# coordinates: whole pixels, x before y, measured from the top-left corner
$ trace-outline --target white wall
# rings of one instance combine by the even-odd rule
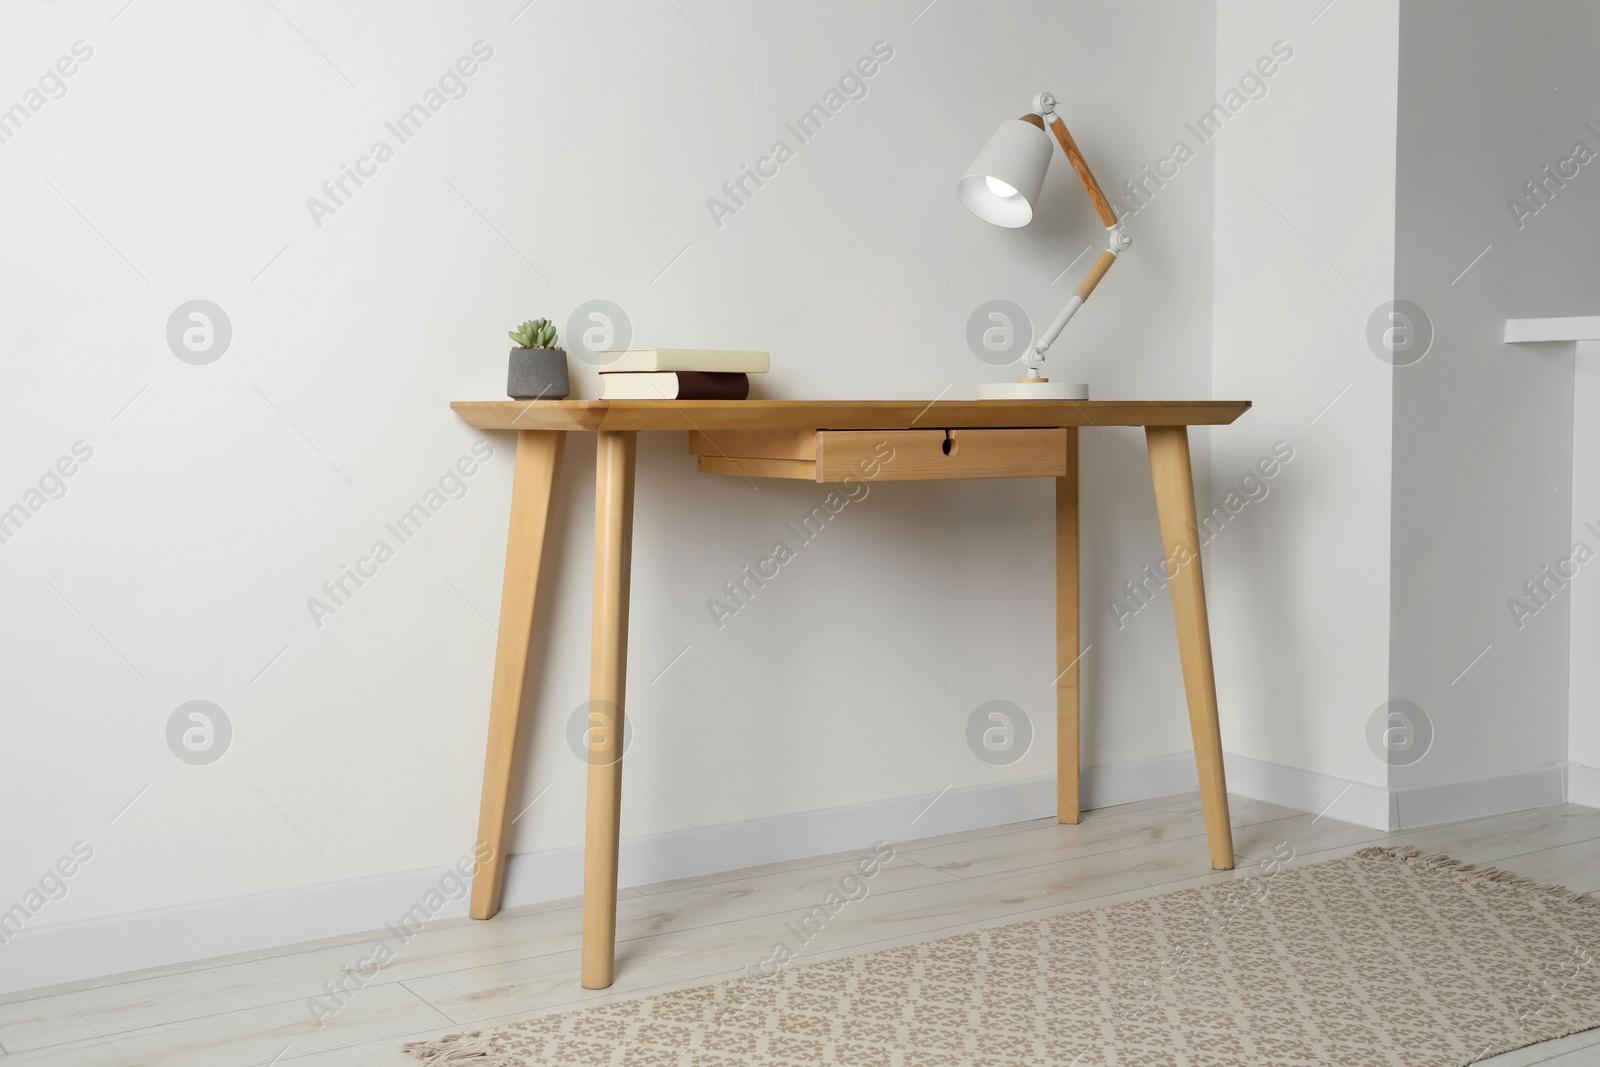
[[[1588,568],[1519,631],[1503,602],[1600,518],[1600,479],[1583,413],[1600,402],[1593,362],[1497,343],[1505,315],[1593,313],[1594,164],[1517,231],[1503,201],[1584,134],[1596,88],[1582,52],[1596,18],[1578,3],[1483,6],[1528,52],[1527,62],[1481,19],[1439,2],[1018,5],[1003,18],[971,4],[490,3],[434,8],[203,5],[8,8],[0,20],[1,107],[40,105],[0,146],[8,254],[0,258],[0,512],[21,503],[27,520],[0,543],[0,811],[0,913],[80,840],[95,853],[0,955],[0,988],[285,940],[375,926],[473,841],[514,442],[465,427],[445,403],[503,391],[507,326],[604,297],[627,309],[636,343],[770,348],[775,364],[760,396],[959,397],[1004,374],[967,352],[967,316],[996,296],[1051,317],[1104,237],[1069,168],[1057,162],[1034,226],[1000,232],[959,209],[952,182],[994,124],[1049,87],[1137,241],[1056,347],[1050,371],[1108,397],[1245,397],[1256,404],[1235,426],[1194,434],[1201,498],[1231,514],[1205,550],[1224,732],[1233,789],[1381,826],[1396,816],[1394,791],[1575,761],[1600,768],[1600,589]],[[624,877],[643,881],[722,863],[706,836],[744,858],[845,848],[864,825],[904,837],[1052,811],[1051,490],[1034,483],[877,484],[720,631],[705,603],[822,497],[819,487],[694,475],[680,435],[644,436],[636,527]],[[1124,584],[1161,557],[1142,438],[1136,431],[1084,432],[1084,759],[1098,795],[1169,792],[1191,764],[1168,597],[1128,601]],[[542,672],[518,775],[514,898],[574,891],[585,771],[564,736],[587,691],[592,442],[571,441],[533,658]],[[719,227],[706,205],[879,41],[894,54],[812,142]],[[315,221],[306,205],[477,42],[494,51],[447,104],[334,213]],[[1393,370],[1368,345],[1372,313],[1397,295],[1428,307],[1438,338],[1422,364]],[[1391,696],[1417,700],[1435,721],[1435,748],[1416,766],[1391,768],[1368,743],[1370,719]],[[1022,706],[1036,733],[1026,757],[995,769],[966,749],[967,716],[997,697]],[[234,333],[222,359],[190,366],[167,347],[168,316],[196,297],[222,306]],[[200,698],[225,708],[234,736],[221,761],[194,767],[167,747],[173,709]],[[495,452],[408,544],[385,527],[486,443]],[[306,604],[381,537],[396,555],[318,627]],[[79,41],[72,77],[27,90]],[[574,360],[576,396],[597,395],[597,375]],[[1194,128],[1216,104],[1227,112],[1213,137]]]
[[[1219,5],[1217,84],[1248,67],[1258,34],[1277,34],[1297,49],[1270,96],[1218,138],[1214,394],[1255,396],[1256,418],[1297,449],[1267,498],[1249,505],[1212,550],[1215,624],[1252,653],[1218,661],[1225,730],[1234,752],[1383,789],[1353,791],[1358,808],[1388,800],[1390,820],[1417,824],[1558,799],[1560,761],[1583,760],[1595,699],[1586,650],[1584,574],[1518,628],[1507,604],[1542,567],[1569,555],[1584,531],[1586,437],[1574,438],[1571,348],[1501,344],[1505,317],[1591,312],[1597,187],[1585,171],[1519,230],[1506,201],[1581,139],[1600,148],[1600,136],[1584,129],[1597,94],[1585,46],[1596,30],[1589,6],[1487,4],[1483,15],[1440,0],[1399,5]],[[1394,298],[1419,303],[1432,324],[1433,345],[1421,363],[1393,368],[1378,358],[1368,333],[1373,314]],[[1385,759],[1368,724],[1387,700],[1415,701],[1431,725],[1432,748],[1416,763]],[[1219,497],[1252,460],[1239,436],[1218,435],[1212,489]],[[1572,726],[1568,732],[1568,606],[1574,613]],[[1453,783],[1498,779],[1462,792]],[[1574,451],[1579,488],[1569,496]]]
[[[1368,350],[1363,337],[1371,311],[1393,295],[1397,4],[1284,5],[1262,1],[1219,5],[1216,74],[1219,94],[1282,39],[1294,52],[1271,82],[1271,92],[1222,128],[1217,147],[1213,395],[1251,397],[1256,407],[1230,432],[1213,432],[1212,494],[1220,500],[1277,440],[1289,443],[1295,457],[1213,542],[1210,568],[1213,626],[1229,643],[1217,666],[1224,738],[1242,755],[1378,788],[1386,785],[1385,768],[1364,742],[1365,723],[1388,693],[1391,369]],[[1371,817],[1372,813],[1336,807],[1335,817]]]
[[[0,508],[14,503],[79,440],[94,456],[0,548],[0,707],[0,909],[21,898],[76,840],[95,849],[65,897],[34,916],[33,927],[443,866],[473,841],[511,466],[511,439],[469,430],[445,403],[502,393],[509,325],[604,297],[627,309],[637,343],[770,348],[775,364],[763,396],[961,396],[993,373],[965,350],[964,323],[979,301],[1006,296],[1045,321],[1067,296],[1102,231],[1066,166],[1053,168],[1041,217],[1020,233],[986,227],[957,207],[952,182],[994,124],[1049,87],[1107,186],[1134,176],[1216,98],[1209,5],[1023,4],[1001,19],[974,5],[651,3],[417,6],[187,3],[7,6],[0,28],[1,107],[81,40],[94,54],[0,149],[7,252],[0,260]],[[704,601],[817,500],[818,488],[696,476],[677,434],[642,441],[635,558],[626,837],[1048,775],[1054,769],[1048,485],[878,486],[720,633]],[[1195,161],[1133,220],[1136,244],[1051,356],[1056,374],[1091,380],[1099,397],[1254,396],[1261,408],[1215,439],[1224,477],[1285,436],[1303,456],[1219,561],[1286,535],[1295,544],[1258,583],[1360,680],[1355,701],[1325,692],[1321,666],[1236,582],[1220,584],[1218,641],[1232,740],[1266,724],[1258,752],[1365,774],[1337,726],[1284,726],[1287,695],[1312,691],[1304,715],[1364,713],[1371,605],[1313,618],[1346,581],[1296,577],[1324,549],[1377,579],[1382,547],[1364,540],[1388,493],[1356,428],[1388,402],[1365,384],[1310,431],[1298,425],[1348,377],[1378,380],[1360,356],[1291,387],[1265,371],[1306,321],[1357,326],[1376,295],[1330,288],[1314,256],[1289,253],[1315,297],[1274,311],[1274,328],[1227,313],[1214,336],[1230,357],[1211,382],[1213,189],[1209,162]],[[1171,621],[1164,601],[1117,629],[1105,602],[1160,551],[1139,435],[1091,431],[1084,439],[1085,762],[1105,767],[1188,751]],[[576,438],[569,452],[535,660],[544,674],[514,804],[549,790],[516,826],[515,851],[561,848],[582,840],[583,767],[563,741],[568,715],[586,699],[592,445]],[[1280,97],[1309,94],[1383,21],[1340,5],[1313,34],[1251,25],[1228,4],[1222,71],[1229,74],[1287,35],[1300,52],[1226,151],[1267,143]],[[705,203],[881,39],[894,59],[721,229]],[[335,615],[314,627],[305,603],[483,439],[495,457]],[[479,40],[494,50],[469,83],[334,214],[315,224],[306,205]],[[1244,162],[1291,216],[1344,207],[1364,224],[1316,234],[1353,273],[1385,256],[1380,192],[1358,186],[1345,201],[1301,200],[1304,174]],[[1221,185],[1220,298],[1242,310],[1251,300],[1250,248],[1297,240],[1237,182],[1237,163]],[[1015,700],[1034,718],[1034,750],[1010,768],[989,768],[966,750],[966,716],[992,698]],[[164,739],[169,715],[197,697],[217,702],[233,723],[232,748],[210,767],[181,763]],[[210,366],[180,363],[164,338],[172,310],[196,297],[220,304],[233,325],[231,348]],[[1363,138],[1350,171],[1383,161],[1384,130],[1360,99],[1337,103]]]
[[[1579,538],[1600,552],[1600,539],[1582,527],[1599,516],[1574,489],[1572,345],[1502,344],[1505,318],[1600,312],[1595,249],[1600,237],[1600,164],[1588,164],[1561,187],[1549,184],[1547,205],[1518,223],[1512,198],[1537,206],[1522,185],[1570,154],[1578,140],[1600,153],[1600,136],[1584,127],[1599,114],[1600,80],[1592,61],[1592,43],[1600,33],[1600,10],[1579,0],[1543,4],[1487,3],[1469,19],[1449,0],[1410,0],[1402,9],[1396,291],[1424,308],[1434,327],[1433,348],[1421,362],[1395,371],[1393,695],[1416,701],[1434,721],[1434,746],[1425,759],[1396,769],[1391,784],[1405,788],[1549,768],[1568,757],[1568,609],[1576,592],[1551,581],[1540,599],[1530,598],[1523,586],[1572,552]]]
[[[1579,571],[1571,586],[1570,625],[1568,760],[1589,768],[1600,768],[1600,639],[1600,570]],[[1593,341],[1580,344],[1574,362],[1574,400],[1572,517],[1574,526],[1586,534],[1588,522],[1600,528],[1600,417],[1600,346]],[[1591,545],[1600,548],[1590,532]],[[1600,800],[1600,791],[1592,795]]]

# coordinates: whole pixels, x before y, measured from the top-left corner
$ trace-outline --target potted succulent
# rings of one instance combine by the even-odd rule
[[[557,400],[566,398],[570,392],[565,350],[557,346],[557,330],[548,319],[527,320],[508,335],[518,345],[510,351],[508,383],[508,395],[514,399]]]

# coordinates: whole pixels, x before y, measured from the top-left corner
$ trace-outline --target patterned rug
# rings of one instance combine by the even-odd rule
[[[1454,1067],[1600,1025],[1600,900],[1410,849],[1368,849],[1346,858],[1296,869],[1269,863],[1245,877],[1093,910],[1030,921],[724,983],[586,1009],[405,1047],[430,1067],[588,1067],[813,1067],[819,1065],[934,1067],[1100,1067],[1300,1067]]]

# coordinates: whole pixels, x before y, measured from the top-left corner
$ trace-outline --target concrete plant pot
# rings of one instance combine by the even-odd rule
[[[510,350],[508,385],[508,394],[512,399],[527,400],[564,400],[569,394],[568,368],[565,350],[561,348],[525,348],[515,347]]]

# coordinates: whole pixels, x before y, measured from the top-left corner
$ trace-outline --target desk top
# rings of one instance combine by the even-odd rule
[[[1220,425],[1232,423],[1251,407],[1251,401],[1121,401],[825,400],[745,400],[741,401],[595,400],[525,401],[454,401],[450,407],[469,424],[483,429],[592,431],[782,429],[940,429],[963,427],[1008,428],[1038,427]]]

